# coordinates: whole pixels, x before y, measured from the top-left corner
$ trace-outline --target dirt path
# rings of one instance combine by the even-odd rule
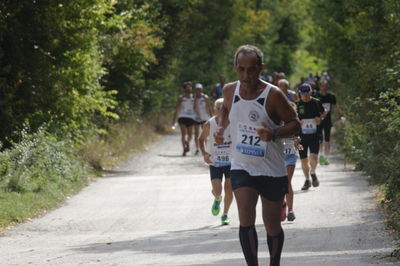
[[[213,217],[210,212],[212,201],[207,167],[201,163],[200,157],[189,156],[184,158],[180,157],[179,136],[175,134],[164,137],[147,152],[136,156],[106,177],[98,180],[69,200],[60,208],[32,221],[9,229],[0,238],[0,265],[245,265],[238,239],[238,225],[236,205],[231,206],[231,226],[219,226],[219,217]],[[301,169],[296,169],[294,179],[296,220],[292,223],[287,222],[283,225],[286,237],[282,265],[346,266],[351,265],[399,265],[386,257],[392,250],[395,243],[384,228],[383,215],[376,208],[373,191],[359,172],[344,170],[342,159],[337,156],[332,159],[332,164],[319,169],[320,187],[304,193],[299,191],[303,181]],[[261,220],[258,216],[257,224],[261,265],[267,265],[267,248]]]

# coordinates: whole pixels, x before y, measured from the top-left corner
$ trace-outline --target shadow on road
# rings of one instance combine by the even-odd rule
[[[380,231],[379,224],[372,222],[376,220],[376,213],[372,210],[364,213],[362,218],[364,222],[356,225],[341,226],[322,228],[308,228],[304,229],[290,228],[290,224],[284,224],[286,238],[282,261],[283,265],[372,265],[376,263],[380,265],[386,265],[382,257],[388,256],[391,250],[382,246],[379,239],[386,237]],[[193,263],[197,263],[195,258],[212,255],[218,253],[222,256],[213,256],[212,264],[227,265],[244,265],[240,244],[238,238],[238,229],[233,227],[209,226],[199,228],[171,231],[156,235],[124,241],[101,243],[94,243],[78,247],[73,247],[72,250],[83,253],[111,253],[125,251],[130,251],[137,254],[146,254],[151,264],[151,254],[158,255],[162,254],[170,256],[193,256]],[[263,225],[259,224],[257,228],[259,239],[260,262],[267,260],[267,249],[266,238]],[[352,242],[343,243],[342,238],[348,235],[352,233]],[[351,261],[362,261],[364,264],[355,264]],[[193,265],[206,265],[200,263],[205,260],[199,259],[200,264],[190,264]]]

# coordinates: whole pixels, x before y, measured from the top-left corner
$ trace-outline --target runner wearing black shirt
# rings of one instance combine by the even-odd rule
[[[329,165],[328,157],[330,153],[330,137],[332,125],[332,110],[334,110],[337,117],[340,117],[340,111],[336,103],[336,96],[329,92],[329,85],[328,81],[324,80],[321,84],[320,92],[317,96],[321,102],[325,110],[326,114],[319,127],[319,133],[318,131],[320,144],[320,156],[319,161],[320,165]]]
[[[312,182],[312,186],[317,187],[319,186],[319,181],[316,175],[316,171],[319,148],[319,141],[317,127],[321,121],[321,117],[324,113],[324,109],[321,103],[318,99],[311,97],[312,89],[310,85],[304,82],[299,88],[300,96],[300,100],[297,104],[297,112],[302,125],[301,140],[300,144],[303,146],[303,150],[299,151],[303,172],[306,180],[301,190],[307,190],[311,187],[310,176],[311,174]],[[308,161],[308,150],[310,150],[310,164]]]

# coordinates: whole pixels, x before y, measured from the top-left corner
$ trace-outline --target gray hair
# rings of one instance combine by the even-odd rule
[[[216,100],[214,104],[215,109],[219,104],[223,104],[224,99],[222,98],[220,98]]]
[[[256,55],[258,62],[258,63],[260,66],[263,62],[263,53],[258,47],[251,45],[242,45],[236,50],[234,58],[234,64],[236,67],[238,56],[241,54],[246,54],[244,55],[251,54],[253,54],[252,53]]]
[[[278,82],[278,86],[281,86],[279,85],[284,84],[288,87],[289,87],[289,82],[285,79],[280,79]]]

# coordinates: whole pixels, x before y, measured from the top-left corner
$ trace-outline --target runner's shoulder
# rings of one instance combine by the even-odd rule
[[[236,82],[232,82],[225,84],[225,86],[223,88],[223,94],[228,93],[233,95],[234,92],[237,85],[237,82],[239,81],[234,81]]]
[[[312,95],[311,100],[317,103],[321,103],[321,100],[316,97],[313,97]]]

